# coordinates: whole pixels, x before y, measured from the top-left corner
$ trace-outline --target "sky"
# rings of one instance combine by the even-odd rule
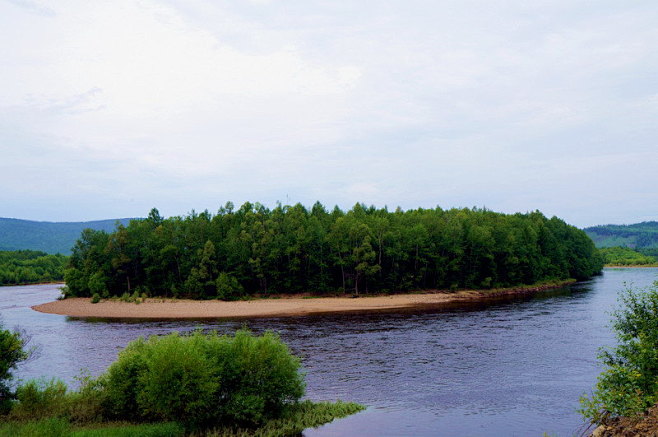
[[[0,216],[45,221],[75,221],[146,216],[153,206],[166,216],[184,215],[193,210],[214,212],[228,201],[312,205],[317,199],[329,207],[349,208],[357,202],[388,208],[479,207],[509,213],[539,210],[578,226],[658,220],[658,3],[654,1],[514,0],[384,1],[246,0],[240,1],[154,0],[0,0]]]

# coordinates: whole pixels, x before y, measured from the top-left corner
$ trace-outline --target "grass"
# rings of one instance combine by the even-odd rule
[[[125,437],[137,436],[142,437],[175,437],[184,436],[185,432],[181,425],[173,423],[139,424],[140,425],[121,423],[107,424],[84,427],[75,427],[65,418],[49,418],[20,424],[17,422],[0,425],[0,437]]]
[[[142,437],[267,437],[297,436],[305,429],[319,426],[340,418],[354,414],[365,409],[362,405],[346,402],[317,402],[305,401],[289,408],[280,419],[272,420],[255,429],[243,428],[217,428],[209,430],[192,432],[186,432],[184,427],[177,423],[132,424],[128,423],[101,423],[83,426],[76,426],[64,418],[50,418],[24,423],[17,422],[0,424],[0,437]]]

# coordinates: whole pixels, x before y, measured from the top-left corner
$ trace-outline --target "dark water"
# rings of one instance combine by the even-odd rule
[[[0,310],[5,326],[20,326],[39,348],[39,356],[20,368],[19,377],[59,377],[70,383],[83,367],[95,375],[102,372],[128,342],[139,336],[200,328],[231,332],[245,324],[256,332],[270,329],[278,332],[296,354],[302,357],[307,376],[307,396],[314,400],[353,400],[370,406],[367,411],[316,429],[306,431],[304,436],[541,436],[543,432],[559,436],[570,436],[578,433],[584,424],[576,411],[579,395],[590,390],[600,370],[595,357],[599,346],[612,344],[614,340],[608,328],[608,314],[625,282],[645,287],[658,279],[658,269],[609,269],[594,280],[526,299],[518,299],[459,309],[355,315],[315,316],[244,321],[166,321],[126,322],[88,321],[34,312],[28,306],[52,300],[58,295],[57,287],[50,285],[0,288]]]

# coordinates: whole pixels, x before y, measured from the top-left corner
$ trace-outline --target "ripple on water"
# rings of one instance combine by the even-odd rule
[[[538,296],[450,310],[371,314],[329,315],[289,318],[257,319],[246,323],[253,331],[275,330],[289,344],[292,351],[301,357],[306,372],[308,398],[319,400],[353,400],[370,406],[367,411],[304,433],[307,437],[336,435],[393,436],[405,435],[436,436],[540,435],[544,432],[562,436],[573,435],[582,423],[576,411],[579,396],[591,388],[600,369],[595,357],[599,346],[611,344],[613,339],[606,326],[610,317],[605,313],[615,305],[617,292],[627,283],[633,282],[638,286],[650,285],[657,277],[658,269],[606,270],[603,276],[554,292],[544,293]],[[41,348],[41,356],[22,367],[19,373],[21,377],[56,376],[71,382],[82,367],[94,374],[102,372],[128,342],[140,336],[165,334],[174,330],[188,332],[197,328],[229,333],[243,326],[244,321],[146,321],[142,322],[88,321],[34,312],[29,306],[52,300],[60,293],[54,285],[0,288],[0,307],[5,326],[20,325]]]

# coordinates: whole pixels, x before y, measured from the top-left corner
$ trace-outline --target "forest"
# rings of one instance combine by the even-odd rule
[[[164,219],[155,208],[145,219],[133,220],[126,226],[118,225],[112,233],[86,229],[73,248],[69,266],[65,271],[66,296],[123,296],[127,293],[136,295],[232,300],[256,294],[263,296],[278,293],[344,294],[379,293],[428,289],[483,289],[536,283],[541,281],[572,278],[585,279],[600,272],[604,263],[590,238],[582,231],[555,217],[549,219],[539,212],[507,215],[484,209],[422,209],[390,211],[358,204],[346,212],[337,207],[329,210],[317,202],[309,209],[300,204],[268,208],[258,203],[246,203],[236,209],[230,201],[213,215],[207,211]]]
[[[658,265],[658,259],[652,256],[647,255],[626,247],[621,247],[612,247],[599,249],[606,265],[617,266],[641,266]]]
[[[68,257],[59,254],[55,255],[50,255],[44,252],[29,250],[19,250],[17,251],[0,251],[0,285],[9,285],[24,284],[57,281],[62,281],[65,266],[68,264]]]
[[[658,256],[658,222],[654,221],[649,221],[628,225],[604,225],[585,228],[584,230],[592,239],[597,247],[601,248],[622,246],[631,248],[645,255],[652,256]]]

